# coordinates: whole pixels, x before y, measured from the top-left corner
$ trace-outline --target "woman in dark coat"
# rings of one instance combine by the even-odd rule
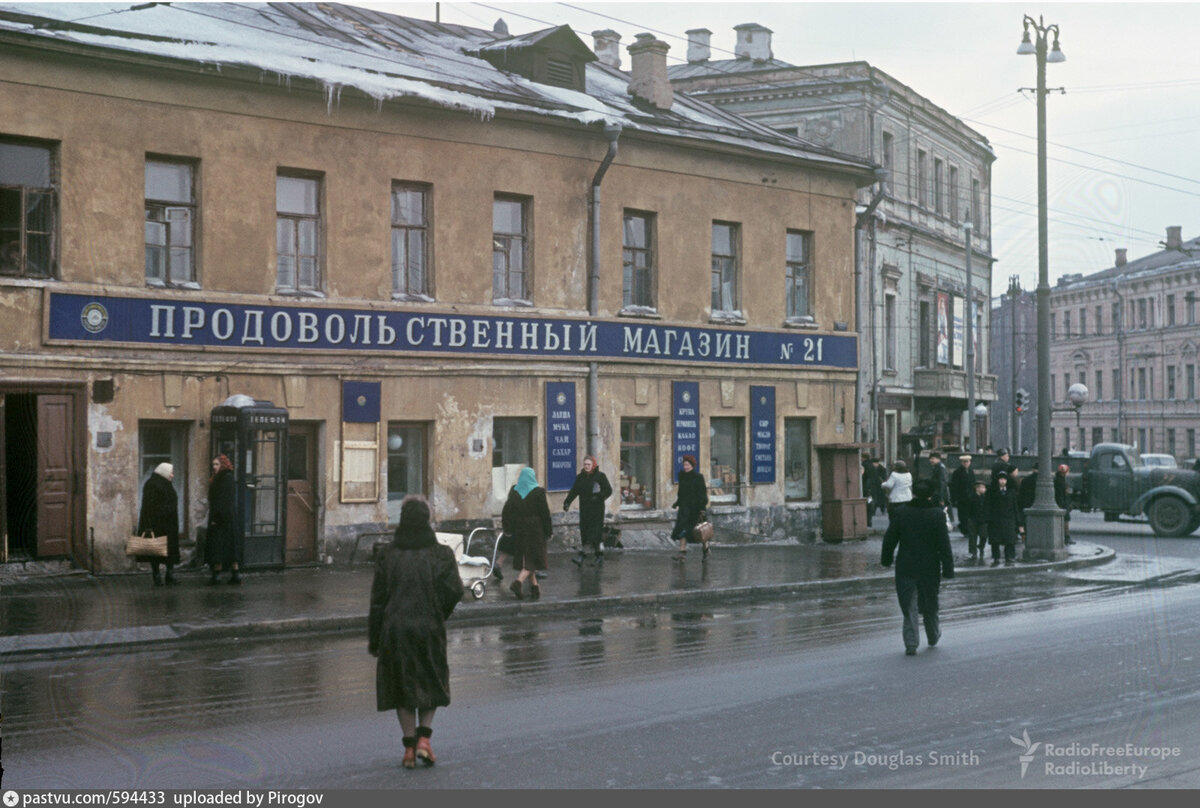
[[[239,568],[243,555],[243,543],[236,525],[236,490],[233,466],[226,455],[219,455],[212,463],[213,472],[208,489],[209,512],[206,539],[206,556],[212,573],[208,584],[216,584],[218,574],[226,565],[231,571],[229,583],[240,584]]]
[[[138,535],[150,532],[157,536],[167,535],[167,554],[165,558],[154,556],[136,556],[135,561],[151,563],[153,586],[160,586],[164,583],[160,573],[160,564],[166,562],[166,585],[174,585],[178,583],[173,574],[173,566],[180,562],[179,545],[178,496],[173,485],[173,465],[164,462],[158,465],[144,484],[137,528]]]
[[[535,600],[540,597],[540,589],[535,572],[547,569],[547,544],[552,532],[552,523],[545,490],[537,485],[536,474],[532,468],[526,467],[520,472],[517,483],[510,491],[501,515],[503,532],[514,537],[513,569],[518,570],[518,578],[508,587],[518,599],[523,598],[523,584],[528,578],[530,586],[530,597]]]
[[[606,500],[612,495],[612,488],[605,474],[599,470],[595,458],[589,455],[583,459],[583,466],[563,504],[563,510],[567,511],[575,497],[580,498],[580,523],[581,549],[572,561],[578,566],[582,564],[586,550],[590,547],[594,555],[594,562],[597,566],[603,563],[603,555],[600,548],[602,539]]]
[[[707,488],[703,476],[695,470],[697,465],[695,457],[691,455],[685,455],[682,461],[682,468],[678,476],[678,493],[677,500],[672,506],[678,510],[671,538],[680,542],[679,553],[672,557],[678,561],[684,561],[686,557],[686,547],[688,538],[693,535],[697,523],[702,521],[708,502]],[[703,555],[706,559],[709,554],[708,544],[704,543]]]
[[[437,761],[429,745],[436,708],[451,704],[445,622],[463,595],[463,586],[452,549],[437,542],[427,502],[419,496],[409,496],[402,502],[400,518],[391,546],[377,560],[370,599],[369,622],[369,652],[377,658],[377,710],[395,709],[403,732],[403,767],[414,768],[417,760],[430,767]]]

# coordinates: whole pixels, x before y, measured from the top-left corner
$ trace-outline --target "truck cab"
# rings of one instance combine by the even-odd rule
[[[1122,444],[1105,443],[1094,446],[1082,476],[1083,501],[1090,507],[1104,512],[1106,520],[1115,521],[1120,514],[1147,516],[1156,536],[1186,536],[1200,527],[1200,473],[1188,470],[1146,466],[1139,455],[1132,447]]]

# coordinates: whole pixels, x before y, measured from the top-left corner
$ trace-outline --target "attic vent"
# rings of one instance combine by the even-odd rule
[[[576,73],[574,64],[568,59],[549,55],[546,60],[545,67],[545,83],[550,85],[574,89],[576,85]]]

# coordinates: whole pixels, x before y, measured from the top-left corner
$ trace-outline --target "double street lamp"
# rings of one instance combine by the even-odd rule
[[[1059,29],[1057,24],[1045,25],[1041,16],[1036,20],[1027,15],[1023,18],[1024,36],[1016,52],[1021,55],[1035,55],[1037,63],[1037,83],[1036,90],[1037,114],[1039,281],[1037,289],[1038,425],[1038,479],[1034,504],[1026,511],[1027,535],[1025,558],[1032,560],[1057,560],[1065,557],[1063,512],[1055,504],[1051,463],[1052,451],[1049,335],[1048,224],[1046,134],[1046,64],[1066,61],[1059,45]]]

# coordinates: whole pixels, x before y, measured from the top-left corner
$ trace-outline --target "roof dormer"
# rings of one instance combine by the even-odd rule
[[[499,70],[518,74],[537,83],[585,92],[585,65],[598,58],[567,25],[498,40],[470,53],[487,61]]]

